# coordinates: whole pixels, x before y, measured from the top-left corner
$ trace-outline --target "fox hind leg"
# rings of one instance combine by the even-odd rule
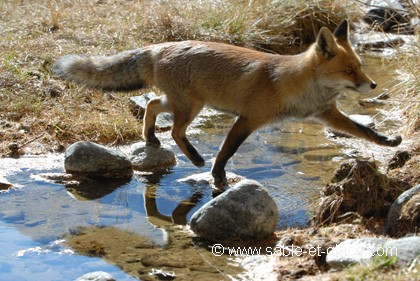
[[[155,125],[156,119],[158,114],[162,112],[170,112],[170,109],[166,100],[165,97],[160,97],[149,101],[146,107],[145,114],[143,120],[143,137],[145,140],[147,145],[154,147],[160,147],[160,143],[159,139],[155,136]]]
[[[187,157],[195,166],[200,167],[205,166],[205,161],[195,148],[190,142],[186,136],[186,132],[187,128],[203,107],[203,104],[198,102],[194,103],[190,103],[186,102],[181,108],[174,109],[174,123],[172,129],[172,136],[178,146]]]

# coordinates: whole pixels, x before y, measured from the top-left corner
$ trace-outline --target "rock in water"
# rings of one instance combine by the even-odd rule
[[[157,148],[148,146],[144,143],[135,143],[131,148],[129,155],[129,157],[135,170],[145,171],[149,171],[170,168],[176,164],[176,158],[174,153],[169,146],[162,146]]]
[[[126,155],[116,150],[105,147],[91,142],[79,141],[68,147],[65,153],[65,159],[64,163],[66,172],[68,173],[95,178],[130,178],[133,174],[132,164]]]
[[[221,241],[233,239],[247,238],[259,239],[266,238],[273,234],[278,220],[278,212],[277,205],[264,187],[258,182],[251,180],[243,180],[222,194],[207,203],[198,210],[192,217],[190,223],[191,229],[199,236],[203,238],[215,241]]]
[[[110,274],[105,272],[99,271],[94,272],[88,273],[75,280],[77,281],[115,281],[114,277]]]

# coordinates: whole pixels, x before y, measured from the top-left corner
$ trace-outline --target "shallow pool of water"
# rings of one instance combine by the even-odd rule
[[[0,194],[0,223],[1,238],[0,259],[3,260],[0,269],[0,280],[33,280],[35,275],[40,280],[61,280],[65,271],[66,280],[72,280],[88,272],[99,270],[109,272],[119,280],[130,280],[131,277],[103,260],[78,254],[62,240],[70,233],[76,233],[80,227],[98,226],[103,227],[113,227],[147,238],[150,244],[166,248],[171,239],[165,226],[175,224],[186,224],[194,212],[213,197],[210,186],[192,186],[179,180],[193,174],[210,171],[210,161],[215,155],[224,135],[221,128],[198,134],[192,133],[191,138],[208,163],[203,169],[196,168],[183,156],[168,137],[162,136],[176,151],[178,158],[178,165],[165,172],[144,175],[138,174],[128,182],[99,182],[80,185],[51,183],[42,178],[42,174],[63,172],[63,155],[50,155],[39,157],[25,157],[21,159],[1,159],[1,167],[8,181],[14,184],[15,188]],[[305,226],[309,217],[309,205],[316,198],[323,183],[322,170],[327,174],[332,169],[331,160],[335,157],[340,157],[340,153],[333,144],[318,144],[311,141],[319,138],[311,126],[302,133],[302,125],[295,125],[284,131],[273,129],[266,129],[255,134],[243,145],[227,167],[229,171],[250,179],[258,180],[266,186],[278,205],[280,213],[278,228]],[[318,150],[325,151],[327,156],[308,155]],[[321,162],[325,163],[319,172]]]
[[[189,279],[199,276],[201,280],[226,279],[238,273],[234,261],[222,257],[212,261],[211,253],[193,243],[187,229],[175,226],[187,224],[194,211],[213,198],[212,189],[206,185],[192,186],[179,180],[190,175],[210,171],[211,164],[232,121],[230,117],[210,116],[187,132],[191,140],[206,160],[206,167],[195,168],[179,150],[167,132],[159,135],[164,143],[171,145],[178,157],[178,164],[168,171],[151,174],[137,174],[131,180],[124,182],[100,182],[81,185],[51,183],[39,176],[50,172],[63,173],[63,155],[30,156],[19,159],[0,159],[0,173],[15,186],[8,191],[0,193],[0,280],[73,280],[86,273],[99,270],[111,273],[118,280],[134,280],[132,276],[148,276],[160,270],[173,270]],[[311,205],[318,199],[320,190],[329,179],[333,170],[341,160],[349,157],[348,147],[326,138],[323,127],[316,123],[291,123],[275,125],[262,129],[250,136],[227,165],[226,170],[247,178],[259,181],[266,187],[278,205],[279,213],[278,229],[305,226],[310,216]],[[349,95],[341,101],[349,113],[372,114],[372,109],[359,108],[354,105],[356,96]],[[88,243],[78,239],[73,244],[65,242],[84,235],[93,239]],[[192,258],[188,262],[180,253],[186,253]],[[128,241],[136,241],[137,246],[130,247]],[[111,237],[99,242],[95,242],[106,236]],[[119,251],[123,244],[127,249]]]

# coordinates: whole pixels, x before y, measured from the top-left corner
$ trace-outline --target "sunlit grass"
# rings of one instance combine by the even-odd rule
[[[344,18],[355,19],[362,13],[356,1],[342,0],[283,0],[231,0],[176,0],[110,1],[62,0],[54,1],[41,0],[37,1],[1,1],[0,34],[4,40],[0,40],[0,85],[2,89],[0,96],[0,118],[8,122],[24,122],[44,124],[35,128],[49,131],[48,138],[57,138],[66,144],[79,139],[88,139],[112,144],[129,142],[140,139],[140,122],[133,117],[128,106],[128,94],[118,94],[116,100],[110,100],[102,92],[89,90],[57,79],[51,73],[52,63],[60,56],[73,53],[90,54],[110,54],[164,41],[177,41],[191,39],[223,42],[271,52],[286,54],[301,52],[312,42],[321,26],[333,28]],[[57,97],[48,94],[49,87],[58,87],[62,89]],[[417,93],[418,85],[406,84],[414,88],[406,90],[408,96]],[[13,140],[5,133],[4,142]],[[5,152],[0,144],[0,154]],[[141,94],[135,92],[129,95]]]

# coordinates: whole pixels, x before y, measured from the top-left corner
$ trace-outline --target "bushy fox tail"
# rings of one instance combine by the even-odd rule
[[[53,65],[53,73],[65,79],[94,88],[98,88],[106,90],[125,91],[129,91],[139,89],[143,87],[145,83],[144,78],[144,68],[142,71],[142,59],[145,59],[144,53],[140,50],[134,50],[117,54],[109,57],[101,56],[68,55],[61,58]],[[143,63],[147,64],[147,60]]]

